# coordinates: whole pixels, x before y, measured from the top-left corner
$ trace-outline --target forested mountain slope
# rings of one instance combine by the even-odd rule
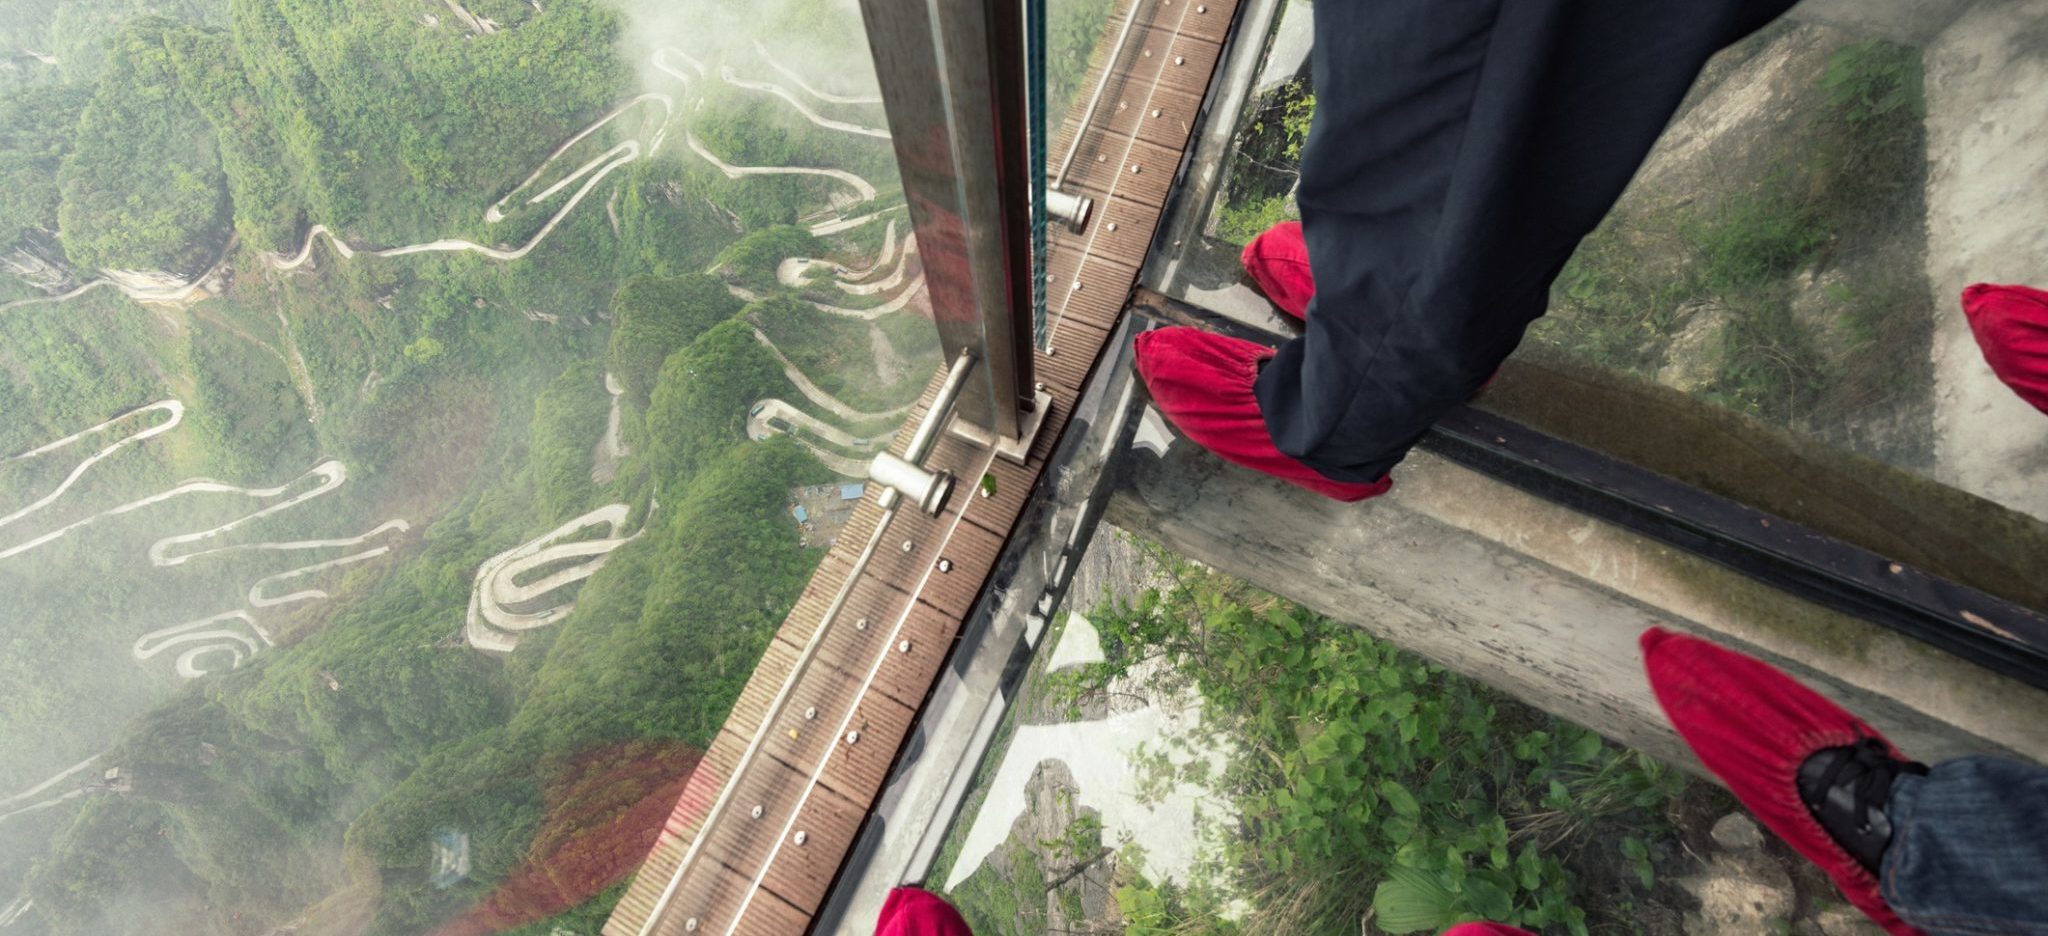
[[[233,0],[227,4],[34,0],[0,13],[7,43],[48,42],[58,64],[0,75],[0,589],[0,876],[0,925],[18,934],[594,931],[821,553],[801,545],[789,498],[858,454],[780,425],[751,442],[748,413],[770,399],[867,438],[918,393],[937,356],[887,140],[835,126],[882,126],[880,107],[805,98],[809,112],[747,86],[798,74],[814,89],[872,93],[872,78],[852,8],[825,0],[793,1],[757,31],[721,33],[756,19],[751,5],[704,3],[652,15],[586,0]]]

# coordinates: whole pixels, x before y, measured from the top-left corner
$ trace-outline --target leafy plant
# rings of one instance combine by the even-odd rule
[[[1459,896],[1436,875],[1410,868],[1397,866],[1389,869],[1388,878],[1375,889],[1373,900],[1374,923],[1380,928],[1394,934],[1437,931],[1459,921]]]
[[[1642,887],[1647,890],[1655,886],[1655,868],[1646,845],[1639,837],[1629,836],[1622,839],[1621,848],[1623,855],[1631,861],[1633,869]]]

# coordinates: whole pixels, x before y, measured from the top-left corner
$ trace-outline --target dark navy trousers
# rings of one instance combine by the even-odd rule
[[[1367,482],[1381,478],[1441,415],[1471,397],[1518,344],[1527,326],[1545,311],[1550,285],[1572,252],[1617,200],[1709,56],[1778,16],[1791,0],[1317,0],[1312,61],[1317,107],[1303,155],[1298,200],[1316,288],[1304,337],[1282,345],[1255,385],[1261,409],[1278,448],[1336,481]]]

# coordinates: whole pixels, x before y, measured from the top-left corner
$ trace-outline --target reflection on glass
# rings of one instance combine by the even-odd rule
[[[1365,628],[1317,614],[1110,527],[1097,532],[1079,573],[1093,587],[1053,621],[979,762],[960,766],[964,795],[922,882],[955,904],[977,934],[1120,932],[1143,925],[1170,932],[1349,933],[1376,912],[1374,931],[1437,933],[1463,918],[1509,919],[1559,934],[1630,930],[1652,915],[1676,918],[1691,898],[1641,884],[1699,862],[1679,845],[1725,815],[1719,808],[1679,808],[1709,794],[1707,783],[1370,636]],[[1389,921],[1403,888],[1424,888],[1413,924]]]
[[[0,922],[11,933],[596,932],[766,644],[861,493],[868,459],[885,445],[941,361],[863,33],[852,5],[822,0],[613,4],[584,0],[452,0],[364,6],[288,2],[45,0],[0,12],[0,591]]]
[[[1984,361],[1957,300],[1964,287],[1978,281],[2040,284],[2048,275],[2038,244],[2044,149],[2000,128],[2033,124],[2048,95],[2042,75],[2048,32],[2017,28],[1986,13],[1973,12],[1910,36],[1874,19],[1782,20],[1714,58],[1615,211],[1583,244],[1555,284],[1550,315],[1531,328],[1524,349],[1563,355],[1670,387],[1839,449],[1864,454],[2048,519],[2048,420],[2000,383]],[[1262,317],[1267,303],[1244,287],[1235,251],[1260,230],[1296,214],[1289,197],[1314,97],[1302,60],[1310,5],[1299,2],[1283,13],[1228,158],[1200,240],[1183,245],[1171,292],[1210,307]]]

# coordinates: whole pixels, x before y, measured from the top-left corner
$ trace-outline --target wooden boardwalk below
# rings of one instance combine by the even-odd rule
[[[687,933],[787,935],[806,932],[825,899],[1034,486],[1119,315],[1123,313],[1161,216],[1235,13],[1236,0],[1134,0],[1137,20],[1120,49],[1110,48],[1132,6],[1124,2],[1113,12],[1078,101],[1051,147],[1054,173],[1078,130],[1081,140],[1062,188],[1095,199],[1094,217],[1078,235],[1056,225],[1051,233],[1048,315],[1050,350],[1035,353],[1035,373],[1054,403],[1025,465],[1013,464],[958,438],[944,434],[925,465],[951,471],[960,482],[944,512],[933,518],[904,505],[842,609],[827,622],[827,611],[884,515],[873,484],[771,643],[719,734],[694,772],[656,845],[603,931],[609,936],[680,936]],[[1112,69],[1092,122],[1081,113],[1105,68]],[[920,422],[944,375],[939,373],[907,419]],[[810,664],[800,662],[816,638]]]

